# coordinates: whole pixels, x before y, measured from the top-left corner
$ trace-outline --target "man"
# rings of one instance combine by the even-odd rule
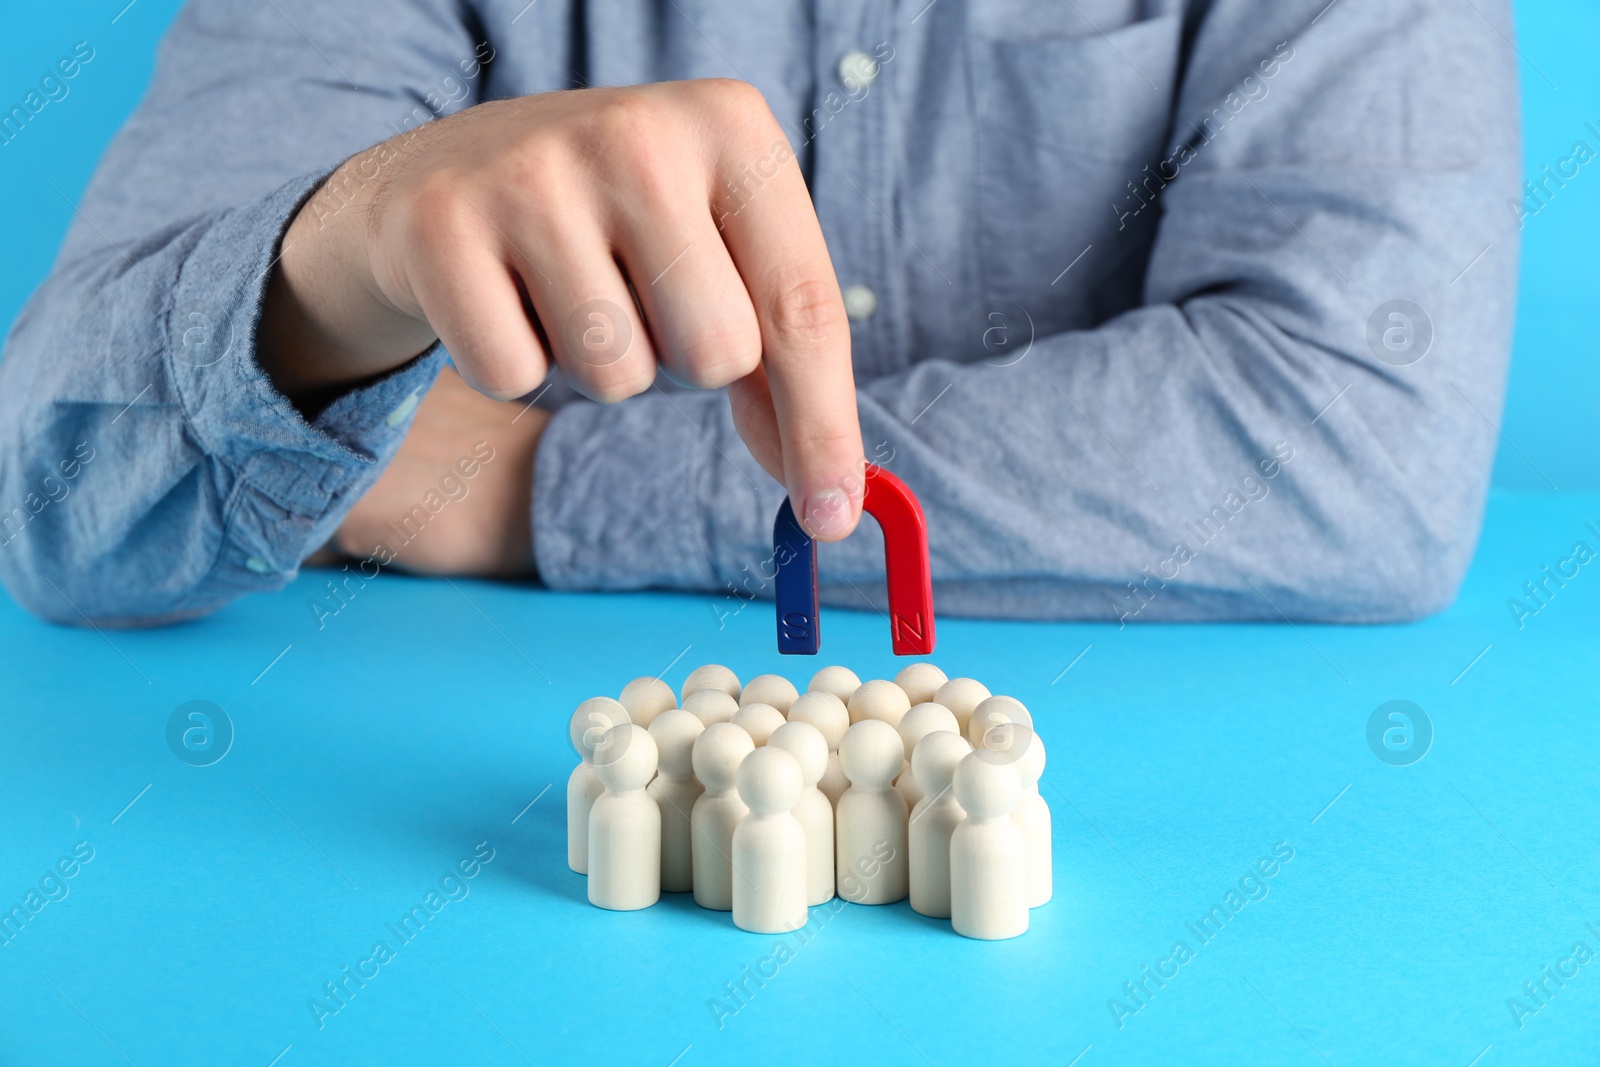
[[[768,590],[771,519],[786,491],[821,541],[824,597],[852,604],[880,593],[881,545],[857,535],[863,463],[883,464],[917,491],[927,514],[940,610],[981,615],[1118,619],[1285,618],[1372,621],[1412,618],[1448,604],[1471,555],[1493,454],[1515,292],[1516,232],[1502,206],[1520,181],[1516,73],[1505,1],[939,0],[929,4],[607,0],[193,1],[170,31],[149,96],[106,154],[54,272],[19,319],[0,367],[0,508],[0,574],[18,601],[47,618],[104,625],[178,620],[283,584],[328,541],[372,570],[537,575],[552,587]]]

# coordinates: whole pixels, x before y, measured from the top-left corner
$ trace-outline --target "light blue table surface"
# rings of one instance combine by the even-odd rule
[[[1570,1064],[1600,1060],[1600,955],[1580,963],[1574,945],[1600,952],[1599,560],[1586,564],[1519,627],[1506,603],[1583,541],[1600,552],[1600,494],[1494,495],[1479,556],[1456,606],[1418,625],[1379,627],[1041,625],[941,619],[936,663],[1024,700],[1050,747],[1043,791],[1054,812],[1055,896],[1019,940],[970,942],[901,905],[814,909],[810,938],[785,950],[678,895],[638,914],[597,911],[563,858],[568,715],[578,701],[659,671],[673,685],[705,661],[804,680],[830,661],[882,678],[898,668],[876,613],[827,610],[821,657],[778,657],[770,604],[754,603],[719,630],[711,596],[556,594],[494,584],[379,577],[318,628],[311,608],[327,571],[180,629],[101,633],[48,628],[0,600],[0,907],[41,903],[0,948],[0,1064],[449,1064],[975,1063]],[[173,709],[196,698],[225,708],[236,735],[222,760],[199,768],[176,759],[165,734]],[[1433,723],[1431,749],[1408,767],[1380,762],[1366,741],[1370,714],[1390,699],[1414,700]],[[1189,929],[1273,849],[1293,852],[1207,943]],[[1192,956],[1141,1004],[1124,992],[1180,940]],[[323,993],[383,941],[391,954],[341,1005]],[[406,942],[390,928],[433,890],[438,911]],[[494,857],[466,881],[444,877],[475,853]]]

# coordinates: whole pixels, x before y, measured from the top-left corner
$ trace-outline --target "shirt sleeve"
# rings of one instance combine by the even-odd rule
[[[310,197],[319,213],[341,210],[341,190],[322,185],[330,171],[359,150],[474,100],[493,51],[465,28],[456,5],[440,0],[333,5],[297,0],[263,4],[200,0],[187,5],[164,41],[150,93],[113,143],[90,184],[53,272],[21,313],[0,364],[0,576],[17,601],[48,620],[105,625],[161,622],[204,613],[244,593],[279,588],[294,576],[301,560],[329,537],[343,513],[378,476],[443,358],[438,347],[383,378],[343,394],[308,420],[276,390],[255,361],[255,337],[264,289],[288,224]]]
[[[1520,157],[1516,72],[1506,3],[1264,4],[1224,0],[1192,6],[1172,119],[1171,152],[1145,210],[1161,213],[1138,307],[1089,330],[1040,336],[987,363],[926,362],[861,386],[860,413],[868,458],[895,472],[917,492],[927,515],[938,609],[964,615],[1118,620],[1283,619],[1370,622],[1415,618],[1449,604],[1474,550],[1495,445],[1515,301]],[[783,494],[741,446],[721,397],[654,393],[614,407],[578,404],[557,413],[542,442],[535,482],[535,542],[541,576],[556,587],[707,589],[719,619],[771,590],[771,524]],[[869,518],[852,538],[821,548],[820,577],[825,600],[858,607],[885,604],[881,542]]]

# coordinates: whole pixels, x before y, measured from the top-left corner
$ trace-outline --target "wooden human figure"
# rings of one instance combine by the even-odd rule
[[[736,875],[732,882],[732,913],[736,927],[758,933],[783,933],[804,927],[809,917],[806,901],[807,856],[805,832],[791,811],[802,793],[802,773],[798,762],[785,750],[768,746],[752,751],[741,763],[736,776],[738,793],[750,811],[735,828],[732,841],[732,860]]]
[[[814,906],[827,902],[835,895],[834,809],[817,785],[829,762],[828,745],[821,732],[807,722],[791,721],[779,727],[768,740],[767,747],[776,747],[791,753],[802,770],[802,789],[792,812],[805,831],[807,847],[807,906]]]
[[[659,808],[645,791],[657,768],[658,750],[648,730],[626,722],[607,731],[595,748],[595,769],[606,791],[593,804],[589,822],[589,854],[588,897],[594,906],[621,911],[642,909],[658,902],[661,890],[661,818]]]
[[[986,743],[984,735],[993,728],[1008,723],[1016,723],[1032,729],[1033,723],[1029,710],[1019,701],[1009,696],[991,696],[976,705],[967,726],[967,738],[974,748],[994,747],[992,742]]]
[[[808,692],[829,692],[837,697],[844,704],[861,684],[861,680],[854,672],[843,666],[829,666],[821,669],[813,676],[808,685]]]
[[[951,835],[966,815],[950,786],[955,769],[972,750],[970,744],[955,731],[936,731],[922,738],[915,747],[912,757],[913,770],[919,782],[926,782],[927,794],[911,812],[909,821],[910,879],[910,902],[913,909],[922,914],[938,918],[949,918],[951,913],[951,870],[950,855]]]
[[[897,674],[894,681],[906,694],[911,705],[934,701],[936,691],[949,680],[943,671],[933,664],[925,661],[910,663]]]
[[[726,693],[737,701],[742,690],[738,677],[729,669],[720,665],[708,664],[692,671],[683,684],[680,695],[685,702],[692,693],[708,688],[717,689]]]
[[[953,790],[966,815],[951,835],[951,919],[955,932],[974,939],[997,940],[1018,936],[1028,929],[1027,870],[1025,833],[1011,816],[1021,796],[1020,779],[1015,765],[996,752],[979,749],[961,759],[952,777]]]
[[[648,729],[657,715],[664,711],[678,706],[677,698],[670,687],[657,677],[644,676],[633,680],[624,687],[618,699],[628,712],[632,722]]]
[[[809,723],[821,732],[829,749],[828,763],[818,786],[835,809],[840,797],[850,784],[840,765],[837,752],[839,744],[850,724],[849,714],[843,699],[833,693],[814,689],[796,699],[788,713],[788,720]],[[842,668],[825,668],[825,670],[845,670]]]
[[[798,695],[795,686],[784,677],[774,674],[764,674],[753,678],[743,686],[739,699],[740,706],[756,703],[768,704],[785,715]]]
[[[863,683],[852,695],[847,703],[850,721],[853,725],[865,719],[877,719],[896,727],[900,720],[911,707],[911,703],[904,690],[891,681],[875,679]]]
[[[928,734],[941,731],[958,733],[959,726],[952,712],[937,703],[925,702],[915,706],[901,719],[898,730],[903,742],[906,760],[895,784],[905,801],[909,812],[923,797],[925,792],[916,778],[911,756],[917,744]]]
[[[1041,738],[1029,729],[1026,733],[1028,744],[1016,763],[1022,787],[1021,799],[1013,812],[1013,818],[1023,830],[1027,849],[1028,889],[1028,904],[1030,908],[1042,906],[1052,898],[1053,890],[1052,820],[1050,808],[1040,793],[1039,782],[1046,764],[1046,750]]]
[[[859,904],[889,904],[903,899],[908,895],[907,812],[904,801],[892,783],[903,762],[904,747],[896,728],[879,719],[867,718],[849,727],[840,744],[841,766],[851,784],[840,798],[836,810],[836,881],[840,897]]]
[[[721,722],[729,722],[737,712],[739,707],[737,701],[725,691],[715,688],[705,688],[694,692],[685,697],[682,703],[682,710],[692,712],[706,727]]]
[[[961,677],[948,681],[939,687],[934,696],[933,700],[949,709],[956,716],[962,735],[966,736],[970,720],[977,705],[992,695],[986,686],[974,679]]]
[[[603,790],[594,768],[593,759],[595,743],[614,725],[630,722],[629,716],[623,705],[610,697],[594,697],[582,702],[572,715],[569,725],[569,738],[574,749],[580,756],[580,763],[570,774],[567,789],[567,827],[569,868],[580,874],[588,873],[588,827],[592,806]]]
[[[750,734],[756,747],[763,747],[772,733],[786,721],[783,713],[773,706],[758,702],[742,704],[730,721]]]
[[[692,771],[693,744],[706,727],[690,712],[674,708],[661,712],[650,725],[649,732],[659,749],[658,774],[646,790],[660,809],[662,829],[661,860],[661,887],[664,892],[686,892],[693,889],[692,866],[693,840],[691,818],[694,805],[705,790]]]
[[[1016,767],[1021,785],[1021,797],[1012,817],[1023,830],[1027,847],[1028,897],[1030,909],[1049,902],[1053,891],[1051,813],[1039,790],[1039,781],[1045,767],[1046,753],[1044,744],[1033,729],[1022,722],[997,720],[982,733],[980,747],[993,755],[996,761],[1010,763]],[[974,719],[974,727],[979,716],[989,713],[981,706]],[[1002,708],[1001,714],[1015,714],[1015,710]],[[994,698],[994,701],[1009,701],[1010,698]]]
[[[730,722],[708,725],[695,741],[692,750],[692,767],[705,790],[691,811],[693,890],[696,903],[707,909],[729,911],[733,905],[732,838],[738,823],[749,811],[736,790],[737,772],[742,761],[755,750],[754,742],[746,731]]]

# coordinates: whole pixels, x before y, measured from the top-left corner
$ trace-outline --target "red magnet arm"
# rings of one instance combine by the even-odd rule
[[[901,656],[932,654],[935,646],[935,629],[927,528],[924,513],[915,495],[899,478],[880,467],[868,464],[863,507],[881,526],[885,542],[886,575],[894,654]]]
[[[885,539],[886,573],[893,652],[902,656],[931,654],[935,645],[931,574],[925,517],[915,496],[899,478],[876,466],[867,465],[863,509],[878,521]],[[820,646],[820,625],[815,542],[805,535],[786,498],[773,525],[778,649],[784,655],[816,655]]]

